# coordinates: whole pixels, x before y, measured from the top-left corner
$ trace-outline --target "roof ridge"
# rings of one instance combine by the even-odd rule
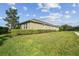
[[[28,20],[24,22],[20,23],[22,24],[30,21],[37,21],[37,23],[39,23],[50,26],[54,26],[57,27],[57,26],[44,21],[36,19],[31,19],[29,20]]]

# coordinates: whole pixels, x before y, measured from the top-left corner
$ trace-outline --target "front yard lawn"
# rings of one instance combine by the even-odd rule
[[[3,43],[0,47],[0,55],[4,55],[5,57],[5,55],[18,56],[16,55],[21,56],[19,55],[24,56],[67,56],[65,55],[70,56],[74,56],[72,55],[77,56],[78,55],[79,57],[79,38],[76,34],[75,36],[75,33],[71,32],[66,32],[62,31],[64,32],[55,32],[45,33],[39,34],[25,35],[16,36],[12,38],[9,38],[3,42]]]

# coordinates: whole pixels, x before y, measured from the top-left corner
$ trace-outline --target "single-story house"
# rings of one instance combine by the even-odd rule
[[[55,25],[53,25],[49,23],[35,19],[31,19],[33,20],[30,20],[20,23],[20,28],[22,29],[26,29],[39,30],[41,29],[46,30],[57,30],[55,31],[59,30],[59,27]]]

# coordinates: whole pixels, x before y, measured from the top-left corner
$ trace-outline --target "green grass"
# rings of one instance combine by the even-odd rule
[[[3,42],[3,43],[0,47],[0,55],[5,55],[3,56],[7,55],[11,56],[10,55],[14,56],[18,55],[16,56],[21,56],[19,55],[24,56],[74,56],[72,55],[77,56],[78,55],[79,57],[79,37],[77,36],[72,32],[52,32],[48,33],[37,34],[27,35],[22,35],[11,38],[9,38]]]

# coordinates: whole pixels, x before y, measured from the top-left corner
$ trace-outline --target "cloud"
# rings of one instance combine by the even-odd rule
[[[41,8],[49,9],[52,8],[60,8],[62,7],[58,4],[60,3],[42,3],[38,4],[38,7]]]
[[[42,12],[50,12],[48,11],[52,8],[56,8],[61,9],[61,5],[60,7],[59,3],[40,3],[39,2],[38,7],[37,9],[41,9]]]
[[[26,12],[27,11],[27,7],[24,6],[23,8]]]
[[[71,10],[71,13],[76,14],[74,13],[78,13],[74,10]],[[70,12],[69,11],[65,11],[65,14],[69,14]]]
[[[38,17],[41,18],[45,18],[42,16]]]
[[[48,12],[50,11],[46,9],[42,9],[41,12]]]
[[[47,16],[42,17],[44,16],[40,16],[40,19],[44,20],[51,23],[54,22],[62,22],[64,18],[65,19],[71,18],[71,15],[68,14],[66,15],[59,13],[51,13]]]
[[[1,20],[3,17],[0,17]]]
[[[12,9],[18,9],[14,6],[11,6]]]
[[[43,7],[42,3],[38,3],[37,6],[38,4],[38,9],[40,8],[44,8]]]
[[[72,12],[73,14],[78,13],[74,10],[72,10]]]
[[[57,25],[63,21],[62,19],[63,15],[64,14],[58,13],[52,13],[47,16],[40,16],[40,20],[47,22],[51,24],[52,24],[56,25],[57,23]]]
[[[54,19],[58,19],[62,17],[63,15],[59,13],[50,13],[50,16]]]
[[[14,6],[16,3],[8,3],[8,5]]]
[[[23,15],[21,14],[23,13],[18,13],[19,16]]]
[[[30,16],[31,15],[27,14],[26,17]]]
[[[34,15],[33,13],[33,17],[36,17],[35,13]]]
[[[69,14],[69,11],[65,11],[66,14]]]
[[[44,8],[50,9],[51,8],[59,8],[60,7],[58,3],[46,3],[48,4],[44,4]]]
[[[64,18],[70,18],[72,16],[68,15],[64,15]]]
[[[0,15],[0,19],[3,19],[5,17],[1,16]]]
[[[59,13],[52,13],[47,16],[42,17],[44,16],[40,16],[40,19],[43,19],[48,21],[49,22],[55,21],[62,18],[63,15]]]
[[[9,6],[13,9],[18,9],[15,7],[15,3],[8,3]]]
[[[77,6],[76,3],[73,3],[72,6],[75,7]]]

